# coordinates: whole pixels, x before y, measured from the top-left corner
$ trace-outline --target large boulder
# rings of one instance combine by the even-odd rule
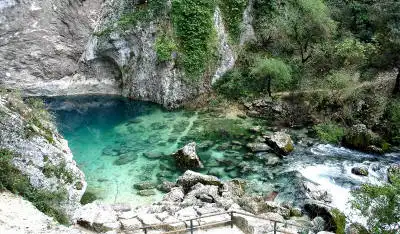
[[[321,202],[313,200],[306,200],[304,207],[305,210],[310,218],[322,217],[324,219],[325,223],[325,229],[323,230],[329,231],[336,232],[339,230],[344,230],[345,228],[346,217],[339,210],[325,204]]]
[[[220,179],[214,176],[206,175],[189,170],[187,170],[183,175],[179,177],[177,181],[177,185],[182,186],[186,192],[190,190],[192,186],[197,185],[195,184],[200,183],[204,185],[215,185],[220,187],[224,186]]]
[[[281,155],[287,155],[294,150],[294,144],[292,138],[291,140],[291,136],[283,131],[280,131],[268,136],[266,136],[266,141],[269,146],[273,148],[275,152]]]
[[[388,168],[387,173],[388,180],[390,183],[394,183],[397,180],[400,184],[400,164],[393,164]]]
[[[367,125],[361,124],[356,124],[358,125],[353,125],[346,134],[343,139],[343,144],[347,147],[358,150],[366,152],[376,153],[380,153],[380,152],[379,148],[374,144],[379,144],[379,137],[374,133],[365,126]]]
[[[196,152],[196,144],[195,142],[191,142],[180,149],[175,153],[172,156],[175,158],[176,164],[179,168],[184,169],[188,169],[203,168],[203,165],[198,156]]]
[[[322,188],[320,185],[309,182],[307,181],[303,183],[303,184],[306,194],[306,195],[308,198],[320,201],[327,202],[332,202],[332,195],[328,193],[328,191],[327,190]]]
[[[74,218],[77,224],[88,229],[98,232],[105,232],[113,230],[118,230],[120,227],[120,223],[118,220],[117,213],[113,209],[111,205],[107,205],[96,202],[85,205],[75,212]]]

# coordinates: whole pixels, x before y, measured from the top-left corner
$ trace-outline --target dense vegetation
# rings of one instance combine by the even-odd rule
[[[181,57],[180,62],[186,72],[186,76],[192,78],[199,78],[205,71],[209,62],[213,60],[213,53],[215,50],[215,40],[216,36],[213,21],[213,16],[216,5],[216,1],[212,0],[172,0],[172,18],[181,53]]]
[[[380,186],[365,184],[358,190],[353,191],[354,198],[352,202],[354,208],[358,209],[364,214],[368,214],[368,227],[371,233],[376,233],[393,234],[398,233],[399,222],[400,218],[400,173],[398,174],[392,175],[391,183]]]
[[[257,40],[249,42],[239,51],[237,65],[222,78],[215,86],[216,91],[227,98],[247,102],[262,97],[273,96],[272,101],[284,96],[293,110],[281,118],[286,122],[292,121],[294,115],[300,120],[302,115],[314,125],[313,130],[320,139],[329,143],[340,144],[353,125],[362,123],[372,130],[371,135],[359,136],[353,139],[374,136],[379,140],[375,144],[384,151],[395,145],[400,145],[400,102],[398,96],[400,92],[400,2],[396,0],[290,0],[286,1],[254,0],[254,27]],[[399,195],[400,181],[392,178],[392,183],[379,186],[365,185],[353,192],[354,198],[353,205],[368,217],[368,228],[371,233],[396,233],[399,223]],[[345,217],[337,216],[342,224],[338,233],[344,233]],[[389,72],[378,77],[379,72]],[[279,92],[288,91],[289,95]]]
[[[354,124],[362,123],[380,134],[388,142],[394,145],[399,144],[399,120],[397,95],[400,89],[399,51],[400,47],[400,2],[392,0],[379,1],[367,0],[338,1],[334,0],[295,0],[283,1],[255,0],[253,12],[256,40],[247,43],[239,52],[236,66],[215,84],[216,91],[230,99],[246,101],[284,91],[294,91],[303,93],[301,100],[310,104],[310,113],[314,118],[315,124],[323,123],[316,127],[317,133],[324,141],[340,143],[343,128],[349,127]],[[377,73],[383,71],[393,72],[377,78]]]

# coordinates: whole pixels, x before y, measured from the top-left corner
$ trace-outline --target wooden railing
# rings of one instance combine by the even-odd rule
[[[162,229],[168,226],[168,225],[179,224],[185,223],[186,228],[182,229],[168,231],[164,232],[164,234],[184,232],[185,231],[190,232],[192,234],[194,230],[206,227],[215,226],[223,224],[230,224],[232,229],[234,225],[234,214],[245,216],[268,221],[273,222],[273,230],[269,230],[268,232],[273,231],[274,234],[280,233],[289,234],[298,234],[296,233],[285,230],[281,230],[278,228],[278,224],[283,224],[284,227],[293,226],[301,229],[304,228],[310,228],[308,227],[293,223],[289,223],[285,221],[281,221],[269,218],[262,217],[247,213],[236,211],[226,211],[228,212],[212,213],[193,218],[182,220],[176,222],[164,223],[153,225],[146,226],[135,229],[136,230],[143,230],[145,234],[147,234],[149,230]],[[193,225],[193,221],[211,217],[226,215],[226,214],[230,214],[230,219],[225,221],[213,222],[202,225]],[[189,222],[189,225],[186,224]]]

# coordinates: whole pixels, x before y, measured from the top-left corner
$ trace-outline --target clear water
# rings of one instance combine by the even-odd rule
[[[385,172],[389,163],[400,160],[399,153],[379,157],[328,145],[319,144],[309,147],[296,144],[296,151],[289,156],[279,160],[277,164],[266,163],[273,155],[269,153],[248,154],[247,149],[232,140],[240,141],[245,144],[253,139],[240,134],[234,138],[225,136],[223,130],[219,138],[210,143],[207,139],[208,135],[199,135],[204,129],[206,124],[212,128],[222,128],[228,120],[211,113],[200,113],[180,110],[169,112],[154,104],[113,97],[83,97],[53,98],[48,100],[49,107],[55,113],[60,131],[69,142],[70,147],[79,166],[84,171],[90,189],[95,191],[103,201],[112,203],[121,202],[139,205],[151,203],[160,199],[163,194],[154,188],[154,196],[140,196],[132,185],[144,181],[151,181],[158,184],[165,180],[174,181],[183,172],[176,168],[170,154],[193,139],[199,144],[198,153],[206,167],[199,172],[216,175],[223,179],[242,178],[248,180],[248,190],[265,196],[274,191],[278,192],[277,201],[300,202],[305,199],[302,183],[305,179],[319,184],[333,195],[333,205],[344,211],[348,210],[349,190],[366,182],[379,184],[386,180]],[[360,165],[368,166],[370,174],[367,178],[351,174],[351,168]],[[235,127],[250,128],[254,120],[237,120],[232,122]],[[291,132],[300,141],[305,135],[301,132]]]

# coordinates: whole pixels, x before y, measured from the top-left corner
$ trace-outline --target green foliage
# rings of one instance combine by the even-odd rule
[[[345,134],[345,129],[342,127],[334,123],[324,123],[316,125],[313,128],[319,138],[320,139],[325,142],[337,144],[340,143]]]
[[[388,121],[387,126],[389,133],[389,138],[392,143],[396,144],[400,144],[400,99],[396,98],[398,99],[394,99],[387,105],[385,113],[385,117]]]
[[[161,16],[165,15],[167,12],[167,1],[165,0],[152,0],[147,3],[142,5],[136,5],[132,11],[124,14],[121,16],[117,23],[118,26],[124,29],[128,29],[129,28],[137,25],[137,23],[142,22],[147,22],[156,19]],[[101,34],[108,33],[109,29],[106,29],[106,32],[100,32],[103,33]]]
[[[177,47],[174,40],[172,36],[165,34],[161,34],[163,35],[158,36],[156,40],[155,47],[156,53],[157,51],[158,60],[162,62],[168,61],[171,60],[172,56],[172,53],[177,51]]]
[[[366,44],[362,43],[356,39],[352,38],[345,38],[344,40],[339,43],[335,46],[336,52],[336,56],[337,56],[343,61],[343,65],[347,66],[351,65],[355,65],[358,66],[362,65],[366,62],[367,56],[367,50],[371,50],[372,45]]]
[[[88,188],[83,195],[80,201],[81,204],[84,205],[91,203],[98,199],[98,198],[95,192],[90,190],[89,188]]]
[[[353,207],[369,217],[367,224],[370,232],[380,234],[393,234],[397,233],[396,227],[398,227],[398,223],[400,219],[400,181],[395,182],[397,183],[379,186],[367,184],[362,185],[360,189],[352,191],[353,198],[351,202]]]
[[[259,80],[261,84],[264,83],[263,87],[266,87],[266,78],[272,80],[272,88],[276,91],[281,91],[286,90],[289,88],[292,81],[291,67],[286,64],[281,60],[273,58],[266,59],[259,59],[253,67],[251,72],[255,78]]]
[[[293,0],[282,3],[269,3],[264,6],[260,3],[256,3],[255,12],[256,29],[261,41],[273,50],[273,51],[281,56],[292,56],[299,57],[302,64],[306,63],[312,56],[315,45],[330,39],[335,31],[335,23],[330,17],[329,10],[323,0]],[[258,0],[261,2],[266,2]]]
[[[331,212],[332,216],[336,226],[336,234],[345,234],[346,221],[346,217],[342,212],[337,209],[333,209]]]
[[[69,184],[73,183],[75,178],[71,172],[67,170],[65,162],[64,162],[59,165],[55,166],[55,165],[49,163],[45,163],[45,165],[42,171],[45,176],[47,177],[51,177],[55,176],[56,178],[64,180],[65,182]]]
[[[223,95],[228,98],[236,100],[241,98],[242,97],[250,96],[250,89],[247,87],[251,84],[251,80],[246,79],[243,75],[239,69],[232,69],[225,74],[218,80],[214,86],[214,87],[217,91],[219,93]]]
[[[186,72],[186,76],[193,79],[198,78],[205,72],[207,67],[213,60],[215,48],[215,32],[213,24],[213,16],[216,5],[215,0],[172,0],[172,18],[176,35],[178,39],[181,55],[180,62],[183,66]]]
[[[243,18],[243,14],[245,9],[247,5],[247,0],[220,0],[219,2],[219,6],[221,10],[225,24],[229,33],[231,37],[234,41],[238,41],[240,36],[241,30],[241,23]]]
[[[50,216],[54,217],[59,223],[64,224],[68,224],[69,220],[64,211],[60,208],[60,204],[65,201],[66,197],[66,191],[57,191],[53,192],[37,189],[32,186],[29,181],[29,178],[21,174],[21,173],[12,163],[13,158],[16,157],[10,150],[0,149],[0,191],[6,189],[13,193],[18,194],[22,196],[26,199],[30,201],[33,205],[41,211]]]
[[[350,74],[350,72],[346,70],[342,70],[338,71],[332,71],[326,78],[326,86],[323,88],[327,88],[335,90],[347,88],[353,84],[354,83],[352,74]]]

